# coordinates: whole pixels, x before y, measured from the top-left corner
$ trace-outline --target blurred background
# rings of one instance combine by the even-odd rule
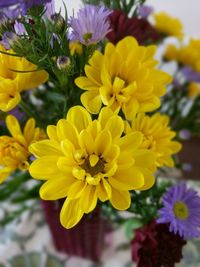
[[[172,15],[177,17],[181,20],[184,25],[185,33],[190,36],[198,36],[200,33],[200,29],[198,21],[199,19],[200,1],[198,0],[148,0],[146,4],[152,5],[155,9],[155,11],[164,11]],[[65,3],[68,9],[69,6],[69,15],[71,15],[74,9],[76,11],[80,6],[80,0],[64,0]],[[59,9],[62,5],[63,0],[56,0],[57,9]]]

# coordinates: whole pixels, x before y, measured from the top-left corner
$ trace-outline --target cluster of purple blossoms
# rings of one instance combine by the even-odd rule
[[[51,2],[53,0],[1,0],[0,3],[0,9],[4,9],[3,11],[7,17],[12,19],[17,17],[16,15],[20,13],[25,14],[27,10],[28,9],[35,5],[43,5]]]
[[[187,188],[185,183],[181,183],[170,187],[163,197],[163,203],[164,207],[159,210],[159,219],[156,221],[159,223],[169,223],[169,231],[179,235],[183,238],[187,240],[188,239],[200,237],[200,198],[195,190]]]
[[[72,31],[69,37],[71,41],[78,41],[85,45],[87,45],[97,43],[103,39],[107,34],[110,30],[108,19],[108,16],[113,12],[102,6],[100,7],[92,5],[85,5],[84,8],[80,9],[77,14],[77,17],[71,17],[69,21],[69,24],[72,30]]]

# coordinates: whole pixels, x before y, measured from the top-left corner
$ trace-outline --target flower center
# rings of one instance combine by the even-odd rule
[[[85,160],[83,164],[79,166],[81,166],[81,168],[82,168],[87,172],[85,173],[89,173],[92,177],[98,174],[99,173],[103,173],[104,171],[104,165],[105,163],[103,159],[101,159],[97,156],[93,154],[94,155],[91,155],[87,158]]]
[[[86,33],[85,33],[82,35],[83,39],[86,43],[92,38],[93,34],[90,32]]]
[[[182,220],[186,220],[187,219],[189,215],[189,211],[188,208],[184,202],[180,201],[179,201],[175,203],[173,207],[173,210],[176,217]]]

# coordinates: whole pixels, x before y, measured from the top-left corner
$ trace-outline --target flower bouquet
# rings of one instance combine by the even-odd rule
[[[84,1],[83,7],[73,17],[68,17],[65,4],[61,13],[56,13],[53,0],[11,1],[1,1],[0,34],[1,38],[0,55],[0,99],[1,121],[0,152],[0,198],[2,202],[9,198],[12,203],[25,203],[32,199],[42,199],[44,211],[57,249],[68,254],[100,261],[107,233],[123,226],[129,229],[129,244],[132,249],[132,257],[138,267],[157,266],[173,266],[182,259],[182,247],[186,244],[186,240],[200,236],[200,198],[197,192],[187,187],[185,183],[174,184],[174,180],[167,178],[169,169],[180,165],[174,155],[182,149],[175,132],[184,128],[177,125],[177,114],[170,105],[175,100],[170,98],[171,92],[182,99],[180,91],[169,89],[170,83],[178,81],[158,66],[160,61],[155,58],[157,47],[164,43],[167,36],[183,37],[182,26],[178,20],[164,13],[152,15],[153,9],[144,5],[145,0],[115,1]],[[3,220],[4,224],[23,212],[23,208]],[[155,22],[150,22],[149,16],[153,16]]]

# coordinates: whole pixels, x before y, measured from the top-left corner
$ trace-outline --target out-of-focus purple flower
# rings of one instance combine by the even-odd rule
[[[103,6],[85,5],[83,8],[78,11],[76,19],[75,17],[71,17],[69,21],[69,25],[71,26],[72,31],[69,37],[71,41],[78,41],[85,45],[87,45],[97,43],[103,39],[110,30],[108,19],[108,17],[112,12]]]
[[[153,7],[146,5],[141,5],[143,6],[139,6],[138,10],[138,14],[141,18],[146,19],[147,19],[149,15],[153,12]]]
[[[187,140],[191,138],[191,132],[187,129],[183,129],[179,131],[179,137],[183,140]]]
[[[13,32],[7,32],[9,31],[5,32],[2,36],[2,39],[0,43],[1,43],[6,50],[12,49],[10,48],[13,46],[14,42],[16,42],[18,38],[18,36]]]
[[[7,114],[11,114],[15,116],[18,120],[19,121],[21,121],[25,115],[24,112],[23,112],[18,108],[20,107],[17,107],[15,108],[9,112],[8,113],[2,112],[0,110],[0,124],[1,126],[5,126],[5,119],[7,115]]]
[[[1,0],[0,3],[0,8],[3,8],[11,6],[20,3],[18,2],[22,2],[18,0],[19,1],[15,0]]]
[[[19,22],[16,20],[14,25],[15,33],[18,35],[23,35],[27,34],[26,30],[23,24]]]
[[[24,0],[20,0],[22,1],[18,1],[20,2],[22,7],[27,10],[28,9],[35,5],[43,5],[51,2],[53,0],[28,0],[30,1]]]
[[[164,207],[159,210],[159,219],[156,221],[159,223],[169,223],[169,231],[179,235],[185,239],[188,239],[200,237],[200,198],[195,190],[191,189],[187,189],[185,182],[180,184],[170,187],[163,197],[163,203]]]
[[[46,10],[45,15],[49,18],[54,14],[56,13],[55,8],[55,1],[53,0],[51,2],[46,4]]]
[[[0,16],[0,24],[4,24],[6,22],[4,21],[10,20],[14,20],[19,17],[19,16],[21,12],[19,4],[14,6],[4,8],[0,8],[1,9]]]
[[[197,72],[192,69],[193,68],[187,67],[183,67],[181,71],[184,76],[187,80],[187,81],[194,82],[200,82],[200,72]]]

